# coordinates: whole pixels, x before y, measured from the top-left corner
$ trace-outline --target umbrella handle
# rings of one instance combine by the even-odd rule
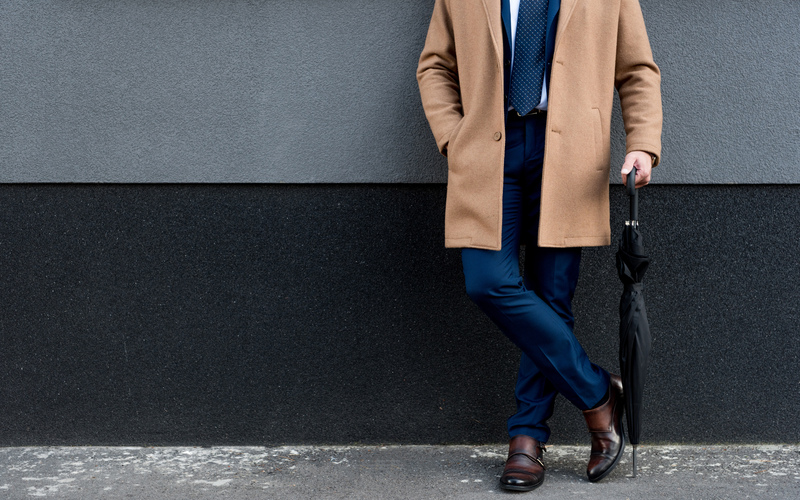
[[[637,170],[635,168],[628,174],[627,181],[627,191],[630,198],[630,221],[638,221],[638,193],[635,186],[635,178]]]

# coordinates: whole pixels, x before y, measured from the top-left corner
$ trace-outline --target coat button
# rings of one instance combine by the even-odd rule
[[[511,65],[511,61],[507,59],[504,62],[505,67],[510,67]]]
[[[496,141],[500,141],[502,137],[502,133],[500,132],[496,132],[494,135],[494,140]]]

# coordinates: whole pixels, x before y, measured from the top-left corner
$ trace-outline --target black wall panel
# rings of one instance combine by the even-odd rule
[[[178,445],[314,443],[476,443],[505,441],[505,419],[513,410],[513,389],[518,353],[465,296],[458,251],[442,248],[443,185],[4,185],[0,187],[0,402],[0,445]],[[798,187],[754,186],[652,186],[641,194],[643,230],[654,260],[647,278],[647,301],[655,342],[644,427],[645,442],[795,442],[800,440],[800,360],[797,257],[800,195]],[[613,248],[585,249],[576,303],[576,332],[593,359],[611,369],[616,363],[616,306],[621,288],[613,271]],[[554,443],[587,442],[580,413],[561,398],[552,422]],[[624,191],[612,187],[615,229],[626,209]]]

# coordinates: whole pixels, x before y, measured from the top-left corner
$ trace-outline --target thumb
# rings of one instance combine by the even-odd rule
[[[623,184],[627,185],[628,176],[634,168],[635,164],[635,157],[632,155],[627,155],[624,163],[621,169],[621,175]]]
[[[629,156],[626,156],[625,161],[621,169],[621,173],[622,175],[626,175],[631,172],[631,171],[634,167],[635,163],[635,157],[631,155],[627,155]]]

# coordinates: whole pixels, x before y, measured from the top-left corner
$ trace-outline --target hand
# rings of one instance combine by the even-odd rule
[[[651,179],[651,173],[653,160],[649,153],[642,151],[632,151],[626,155],[625,161],[621,170],[623,185],[627,185],[627,176],[635,167],[636,171],[635,184],[636,188],[640,188],[648,184]]]

